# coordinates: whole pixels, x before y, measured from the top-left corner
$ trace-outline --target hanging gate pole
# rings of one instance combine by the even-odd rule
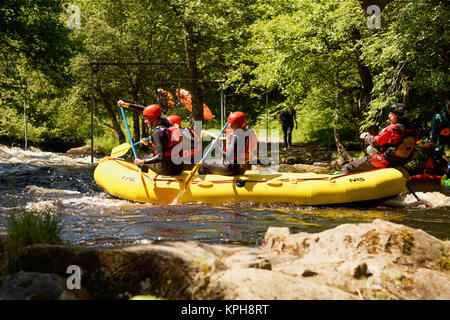
[[[221,126],[225,125],[224,124],[224,112],[225,114],[224,105],[224,89],[222,84],[221,89]]]
[[[268,146],[268,138],[269,132],[268,115],[268,94],[266,91],[266,131],[267,129],[266,134],[266,142]]]
[[[91,72],[91,163],[93,163],[94,142],[93,126],[94,122],[93,120],[94,104],[94,70],[92,67]]]
[[[27,148],[27,122],[26,105],[26,97],[24,93],[24,126],[25,142],[25,146],[24,150],[28,149]]]

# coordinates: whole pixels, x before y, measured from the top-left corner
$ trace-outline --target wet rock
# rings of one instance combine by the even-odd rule
[[[435,238],[421,230],[414,229],[382,220],[376,220],[369,224],[347,224],[313,235],[306,233],[291,234],[280,241],[277,237],[264,240],[272,243],[271,247],[266,247],[267,255],[273,255],[276,251],[277,255],[290,254],[292,259],[279,264],[272,264],[272,270],[288,274],[294,274],[303,267],[308,266],[317,273],[311,280],[332,285],[346,292],[357,293],[362,299],[450,299],[450,273],[442,262],[448,254],[449,250],[448,243]],[[282,248],[281,252],[272,248]]]
[[[83,288],[70,290],[66,286],[66,279],[63,278],[54,274],[27,272],[20,272],[11,275],[7,275],[1,278],[0,279],[0,300],[83,300],[90,299],[89,295]]]
[[[210,284],[205,294],[207,299],[248,300],[272,300],[276,299],[291,300],[351,300],[356,298],[354,295],[327,285],[308,281],[298,277],[286,275],[281,273],[258,269],[235,269],[211,276]]]
[[[330,169],[335,171],[339,171],[342,167],[344,163],[344,160],[342,159],[338,159],[331,161],[330,165]]]
[[[83,154],[90,153],[91,151],[91,147],[90,145],[87,145],[79,147],[69,149],[66,153],[71,154]],[[95,148],[94,146],[94,150],[95,152]]]
[[[14,272],[22,270],[56,275],[66,280],[67,265],[78,265],[82,271],[82,284],[93,299],[124,299],[138,295],[149,295],[169,299],[397,299],[450,299],[450,271],[447,263],[450,251],[449,244],[431,236],[423,231],[381,220],[376,220],[372,223],[346,224],[318,233],[303,233],[291,234],[288,228],[268,228],[261,247],[251,248],[242,246],[212,245],[192,241],[182,242],[166,242],[155,245],[139,246],[117,249],[81,249],[58,246],[35,245],[25,248],[17,259]],[[60,298],[62,293],[54,291],[49,297]]]
[[[41,152],[43,151],[39,148],[31,146],[29,146],[28,149],[29,150],[33,152]]]
[[[297,164],[299,163],[291,165],[287,164],[280,164],[278,172],[302,173],[307,173],[311,172],[319,174],[329,174],[329,170],[330,171],[328,167],[317,166],[304,164]]]
[[[324,167],[328,169],[330,166],[331,165],[327,162],[315,162],[314,161],[313,166]]]

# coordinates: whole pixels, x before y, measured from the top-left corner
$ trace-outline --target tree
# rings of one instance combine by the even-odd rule
[[[431,1],[393,1],[383,12],[383,27],[365,39],[363,50],[363,59],[375,74],[373,96],[368,119],[365,123],[366,126],[377,122],[382,110],[391,103],[397,101],[402,101],[410,107],[410,116],[422,123],[431,118],[433,107],[443,104],[448,104],[450,97],[450,68],[449,64],[450,20],[449,2],[435,0]]]
[[[239,0],[216,0],[212,1],[190,0],[164,0],[174,13],[175,20],[181,25],[189,86],[193,102],[193,120],[203,121],[203,96],[200,84],[201,80],[211,81],[223,79],[234,61],[232,57],[245,42],[247,38],[245,34],[246,26],[253,22],[252,10],[247,1]]]
[[[0,137],[11,139],[24,139],[22,114],[25,102],[28,107],[28,139],[36,143],[49,139],[49,144],[59,139],[48,135],[56,128],[51,126],[57,124],[61,108],[53,104],[52,100],[58,95],[62,95],[72,82],[66,71],[70,60],[81,48],[81,44],[73,36],[73,32],[67,28],[62,17],[65,10],[65,2],[61,0],[38,1],[22,0],[10,0],[2,3],[0,7],[0,32],[1,36],[0,47],[0,104],[2,108],[0,119],[2,125]],[[66,130],[61,129],[60,141],[70,138]]]
[[[326,135],[333,139],[341,152],[338,129],[351,128],[354,132],[358,132],[357,119],[361,119],[363,113],[370,103],[372,86],[372,76],[361,56],[361,39],[365,33],[365,16],[361,14],[361,9],[355,1],[293,1],[284,1],[283,6],[275,6],[250,27],[252,37],[246,50],[248,54],[246,59],[257,66],[245,69],[242,77],[250,78],[250,84],[255,88],[259,87],[280,90],[288,102],[302,106],[310,116],[316,114],[315,118],[310,117],[310,121],[314,121],[309,134],[325,135],[323,129],[331,133]]]
[[[78,99],[81,103],[88,104],[90,95],[89,88],[90,73],[89,62],[104,62],[119,63],[112,66],[100,65],[95,76],[95,92],[100,101],[98,118],[105,116],[109,117],[110,124],[102,123],[115,132],[121,143],[125,142],[125,136],[121,128],[121,115],[115,101],[119,99],[143,105],[156,103],[156,97],[155,93],[158,83],[178,77],[178,71],[168,66],[162,67],[120,64],[120,62],[143,63],[155,63],[165,61],[179,61],[182,50],[178,44],[180,37],[176,28],[172,27],[172,17],[167,14],[167,7],[158,1],[145,1],[117,0],[115,1],[79,1],[83,19],[80,35],[84,40],[86,51],[75,58],[72,65],[72,72],[77,77],[80,88]],[[133,140],[138,141],[140,137],[140,119],[138,114],[133,113]]]
[[[64,77],[64,69],[67,65],[69,60],[75,53],[76,43],[70,36],[71,31],[64,25],[60,18],[64,10],[65,1],[59,0],[36,1],[26,0],[11,0],[3,3],[0,9],[0,33],[2,37],[0,44],[1,57],[0,62],[6,77],[2,81],[6,81],[11,78],[26,77],[26,75],[20,75],[19,71],[12,68],[11,61],[27,66],[27,70],[31,69],[40,71],[45,75],[55,84],[60,84]]]

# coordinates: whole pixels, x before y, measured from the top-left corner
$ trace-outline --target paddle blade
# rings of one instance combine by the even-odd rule
[[[174,199],[171,204],[173,205],[177,204],[179,200],[184,194],[188,186],[189,186],[200,167],[201,166],[201,162],[197,164],[196,164],[189,174],[187,178],[185,180],[183,185],[181,186],[180,187],[180,191],[176,197]]]
[[[184,188],[186,189],[192,181],[194,176],[195,176],[199,169],[202,163],[200,162],[198,163],[197,163],[191,171],[187,178],[186,179],[184,184]]]
[[[424,199],[418,198],[417,201],[422,204],[427,208],[433,208],[433,205],[428,201]]]
[[[124,155],[131,149],[131,145],[129,143],[125,143],[115,147],[111,150],[111,157],[116,158],[120,157]]]

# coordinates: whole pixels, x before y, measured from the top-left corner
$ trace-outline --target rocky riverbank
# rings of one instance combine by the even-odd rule
[[[260,247],[252,247],[204,244],[199,242],[166,242],[148,245],[106,250],[77,248],[67,246],[35,245],[24,248],[9,266],[9,272],[0,279],[0,299],[125,299],[137,295],[151,295],[167,299],[322,299],[356,300],[361,299],[450,299],[450,243],[442,241],[422,231],[382,220],[376,220],[372,223],[358,224],[345,224],[323,232],[290,234],[289,228],[268,228]],[[73,281],[73,274],[67,270],[70,265],[80,267],[80,289],[67,289]],[[5,262],[5,254],[0,257]]]

